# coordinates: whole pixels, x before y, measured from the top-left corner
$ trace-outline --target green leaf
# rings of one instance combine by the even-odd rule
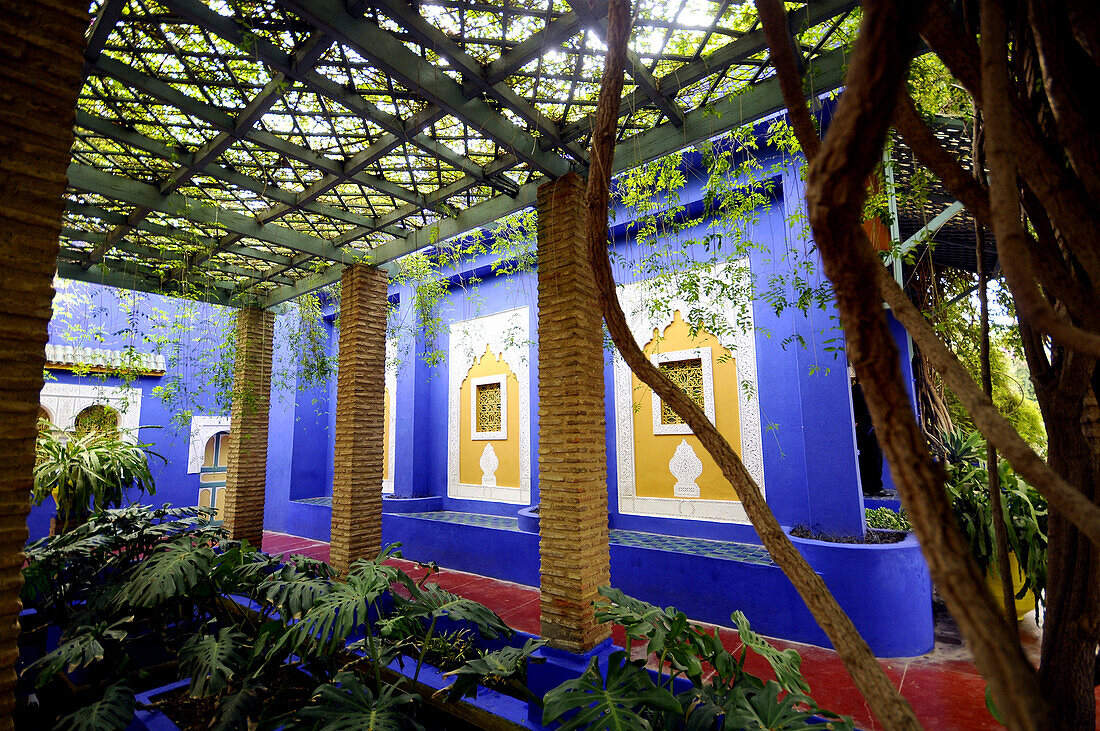
[[[467,662],[461,668],[445,673],[444,677],[454,676],[455,680],[449,688],[448,700],[453,702],[465,697],[474,697],[479,682],[488,677],[500,680],[511,678],[524,669],[528,659],[533,653],[546,644],[546,640],[531,638],[520,648],[508,646]]]
[[[385,571],[351,571],[345,581],[332,584],[330,592],[318,598],[286,637],[296,647],[309,640],[316,640],[320,649],[325,652],[331,652],[344,647],[348,638],[368,621],[368,608],[389,589],[391,580]]]
[[[452,620],[469,622],[477,626],[484,637],[494,639],[501,635],[510,636],[514,633],[496,613],[478,602],[455,595],[432,583],[428,583],[421,587],[412,586],[412,595],[409,600],[396,596],[398,612],[402,617],[437,619],[448,616]]]
[[[215,556],[213,550],[205,545],[196,545],[193,537],[185,535],[159,548],[136,568],[130,581],[123,587],[118,597],[119,601],[139,607],[155,607],[169,599],[185,596],[209,576]]]
[[[239,691],[225,695],[218,704],[214,721],[211,727],[213,731],[247,731],[250,720],[258,716],[263,707],[263,702],[268,696],[267,690],[256,676],[247,677]]]
[[[602,675],[597,657],[593,657],[583,676],[567,681],[548,692],[544,698],[543,725],[550,725],[572,711],[576,714],[564,721],[560,727],[563,731],[579,729],[618,731],[650,731],[651,725],[641,712],[646,709],[682,714],[682,709],[676,698],[667,690],[656,686],[647,670],[642,665],[631,663],[625,652],[614,652],[608,660],[608,671],[606,679]]]
[[[747,619],[741,611],[735,611],[730,617],[736,625],[741,639],[745,646],[768,661],[776,675],[779,685],[785,690],[792,692],[805,693],[809,691],[809,686],[801,672],[801,658],[798,652],[792,648],[781,650],[776,649],[761,636],[751,630]]]
[[[133,689],[123,683],[116,683],[107,687],[101,699],[79,709],[71,714],[62,718],[54,728],[58,731],[121,731],[127,728],[134,716],[135,700]]]
[[[723,731],[791,731],[808,728],[812,716],[822,713],[830,720],[825,728],[852,730],[851,720],[828,712],[820,712],[811,698],[796,692],[787,693],[783,698],[778,697],[783,689],[774,681],[768,681],[760,691],[736,686],[721,695],[710,696],[714,699],[720,699],[720,708],[724,714]]]
[[[307,728],[320,731],[403,731],[422,728],[402,706],[418,701],[420,697],[414,694],[400,693],[395,686],[386,686],[376,698],[370,688],[363,685],[355,673],[343,672],[336,675],[333,683],[320,686],[314,693],[314,703],[302,709],[288,728]]]
[[[124,628],[134,617],[126,617],[110,625],[105,622],[78,627],[73,635],[64,641],[56,648],[25,669],[25,673],[38,670],[37,685],[40,687],[51,678],[63,672],[70,672],[81,667],[87,667],[103,660],[107,652],[106,646],[120,644],[128,635],[128,631]]]
[[[206,634],[193,636],[184,643],[179,652],[181,675],[190,676],[191,680],[190,691],[191,697],[205,697],[223,692],[236,673],[240,671],[244,663],[247,638],[244,634],[231,627],[226,627],[221,629],[217,636]]]
[[[262,603],[268,603],[277,609],[284,621],[301,618],[319,599],[332,591],[333,581],[327,578],[313,577],[291,565],[284,565],[277,572],[258,584],[254,592],[255,598]]]

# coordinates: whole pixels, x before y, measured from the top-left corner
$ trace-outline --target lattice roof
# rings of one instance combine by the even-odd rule
[[[59,268],[62,276],[142,290],[181,292],[219,303],[273,305],[338,279],[342,264],[366,258],[378,265],[470,230],[533,204],[538,184],[570,171],[585,172],[591,120],[603,65],[606,0],[428,0],[410,4],[401,0],[98,0],[93,3],[83,89],[80,96]],[[727,0],[676,0],[636,4],[616,158],[620,171],[777,112],[783,107],[754,8]],[[810,0],[790,12],[791,29],[802,51],[808,91],[818,94],[840,86],[856,0]]]

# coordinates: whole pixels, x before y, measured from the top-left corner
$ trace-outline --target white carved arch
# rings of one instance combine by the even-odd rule
[[[188,474],[198,474],[203,464],[205,452],[205,447],[210,438],[219,433],[230,431],[230,420],[228,416],[215,416],[197,415],[192,418],[189,439],[188,461],[187,470]]]
[[[530,334],[529,307],[525,306],[451,324],[448,357],[449,390],[448,395],[448,497],[485,500],[527,505],[530,501],[530,471],[531,455],[530,432]],[[487,347],[507,364],[517,379],[518,389],[520,474],[520,488],[464,484],[460,482],[460,388],[476,358],[484,354]]]
[[[672,319],[675,310],[685,313],[699,307],[721,310],[729,324],[741,323],[742,327],[722,345],[730,350],[737,363],[741,445],[741,457],[749,473],[761,488],[765,490],[761,420],[759,405],[754,326],[750,306],[747,314],[738,311],[735,303],[703,296],[697,304],[674,299],[668,302],[667,312],[651,318],[646,306],[653,301],[652,282],[647,280],[624,285],[619,288],[619,298],[637,343],[643,348],[652,338],[654,328],[663,329]],[[634,442],[634,399],[632,373],[617,351],[614,356],[614,378],[618,489],[618,510],[622,514],[741,523],[750,523],[740,500],[706,500],[688,497],[688,484],[681,485],[679,494],[672,498],[638,497],[636,489]],[[733,268],[748,268],[747,258],[741,260],[716,275],[729,279],[740,274]]]
[[[140,415],[142,394],[140,389],[129,387],[111,387],[94,384],[63,384],[50,382],[44,385],[40,394],[40,404],[50,413],[52,424],[64,431],[72,431],[75,427],[76,416],[90,406],[99,405],[108,406],[119,414],[119,428],[124,439],[136,442],[140,425]]]

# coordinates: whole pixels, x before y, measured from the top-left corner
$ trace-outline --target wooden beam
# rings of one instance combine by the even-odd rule
[[[614,172],[621,172],[738,128],[785,109],[777,79],[771,78],[740,94],[726,97],[703,109],[697,109],[687,113],[682,128],[668,122],[631,138],[616,146]],[[537,188],[547,180],[539,178],[523,186],[516,197],[498,196],[468,209],[458,216],[415,230],[405,238],[388,241],[371,250],[367,261],[377,266],[430,246],[436,245],[534,204]],[[847,58],[842,48],[825,54],[809,67],[807,76],[815,95],[838,89],[842,83]],[[278,287],[264,299],[264,306],[269,307],[331,284],[339,279],[342,266],[333,266],[318,274],[301,280],[291,287]]]
[[[183,218],[202,225],[216,225],[234,233],[300,252],[343,263],[349,263],[365,253],[335,247],[328,240],[305,234],[290,228],[271,224],[260,224],[254,218],[212,206],[176,193],[165,196],[154,186],[114,175],[74,162],[68,169],[70,187]]]
[[[572,169],[572,163],[555,153],[542,149],[537,139],[514,124],[479,98],[467,100],[460,85],[438,68],[427,63],[389,33],[364,19],[350,14],[341,0],[278,0],[282,4],[362,56],[371,60],[382,70],[415,93],[469,124],[542,173],[553,176],[563,175]]]

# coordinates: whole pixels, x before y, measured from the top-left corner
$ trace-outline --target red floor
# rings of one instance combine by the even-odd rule
[[[985,706],[985,683],[961,647],[938,646],[934,652],[921,657],[880,660],[887,673],[912,705],[925,728],[940,730],[977,730],[1002,728],[992,719]],[[455,571],[441,570],[433,579],[443,588],[486,605],[495,611],[514,629],[534,634],[540,631],[538,590],[531,587]],[[823,707],[852,717],[859,728],[880,729],[843,667],[836,653],[823,648],[778,640],[771,640],[778,647],[795,647],[803,657],[802,670],[811,688],[810,694]],[[288,535],[266,532],[262,546],[269,553],[299,553],[325,560],[329,558],[329,544]],[[727,647],[734,651],[741,646],[736,631],[721,626],[719,631]],[[749,669],[760,676],[768,676],[770,669],[766,662],[750,654]],[[416,579],[425,572],[411,562],[394,561]],[[625,645],[621,628],[616,628],[615,643]]]

